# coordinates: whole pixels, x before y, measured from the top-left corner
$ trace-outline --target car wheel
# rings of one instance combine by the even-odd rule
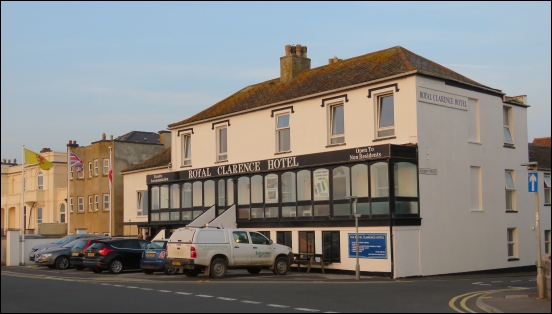
[[[261,269],[262,268],[256,267],[249,267],[251,268],[247,268],[247,271],[251,274],[256,274],[260,273]]]
[[[75,269],[79,271],[81,271],[85,269],[85,267],[81,266],[75,266]]]
[[[288,272],[289,268],[289,264],[287,258],[283,257],[280,257],[276,259],[274,270],[274,273],[278,275],[284,275]]]
[[[224,259],[220,258],[217,258],[212,261],[210,268],[210,274],[212,278],[217,279],[223,278],[225,276],[227,269],[227,265]]]
[[[113,274],[117,274],[121,273],[123,269],[123,265],[121,261],[117,259],[112,261],[111,262],[109,265],[109,272]]]
[[[166,268],[165,266],[164,271],[164,273],[167,275],[173,275],[177,273],[178,273],[178,268]]]
[[[91,270],[95,273],[101,273],[103,270],[99,268],[94,268]]]
[[[70,264],[68,258],[64,256],[59,256],[55,261],[55,267],[58,269],[63,270],[68,268]]]
[[[153,274],[154,272],[154,270],[146,269],[145,269],[142,271],[146,274]]]
[[[183,272],[185,276],[190,277],[194,277],[198,276],[199,272],[200,271],[193,269],[195,270],[184,270]]]

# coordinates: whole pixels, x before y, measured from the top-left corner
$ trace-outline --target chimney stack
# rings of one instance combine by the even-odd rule
[[[51,152],[51,149],[49,148],[41,148],[43,149],[39,152],[42,153]]]
[[[104,133],[102,133],[102,140],[106,140],[106,134]]]
[[[289,44],[285,46],[285,56],[280,58],[281,80],[282,83],[289,81],[296,77],[298,74],[304,70],[310,70],[311,66],[311,60],[307,56],[307,46],[303,46],[299,44],[295,45],[289,45]]]

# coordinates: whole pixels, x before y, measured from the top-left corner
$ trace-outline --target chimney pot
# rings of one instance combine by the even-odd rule
[[[110,140],[113,140],[113,135],[110,135]]]
[[[104,133],[102,133],[102,140],[106,140],[106,134]]]
[[[295,52],[297,56],[301,56],[301,47],[303,47],[299,44],[297,44],[296,47]]]
[[[11,163],[11,159],[8,159],[8,163],[12,164]]]
[[[301,56],[305,58],[307,58],[307,46],[303,46],[301,49]]]
[[[289,81],[296,77],[301,72],[304,70],[311,70],[311,60],[307,58],[307,47],[298,44],[296,45],[286,45],[286,55],[280,58],[280,81],[285,82]],[[290,52],[288,55],[288,51]]]
[[[289,44],[288,43],[285,47],[285,56],[290,56],[291,52],[291,45]]]
[[[14,162],[16,165],[17,163],[17,159],[14,159],[13,163]]]

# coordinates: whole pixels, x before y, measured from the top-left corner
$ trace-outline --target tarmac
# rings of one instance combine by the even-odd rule
[[[538,299],[538,294],[536,288],[531,288],[526,290],[510,291],[504,291],[491,293],[482,296],[478,298],[476,304],[482,310],[489,313],[551,313],[551,300],[546,298],[542,299]]]

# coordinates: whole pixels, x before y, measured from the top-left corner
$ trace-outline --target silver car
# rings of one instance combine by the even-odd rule
[[[60,247],[76,239],[94,237],[98,238],[101,237],[106,237],[101,235],[95,234],[72,234],[74,235],[69,235],[62,238],[52,243],[42,244],[36,246],[32,248],[29,257],[29,261],[34,261],[37,254],[41,254],[48,249],[56,247]]]
[[[70,263],[71,250],[82,238],[78,238],[71,241],[60,247],[56,247],[47,249],[36,254],[35,259],[35,264],[48,266],[50,268],[56,268],[61,270],[69,268],[71,266]]]

